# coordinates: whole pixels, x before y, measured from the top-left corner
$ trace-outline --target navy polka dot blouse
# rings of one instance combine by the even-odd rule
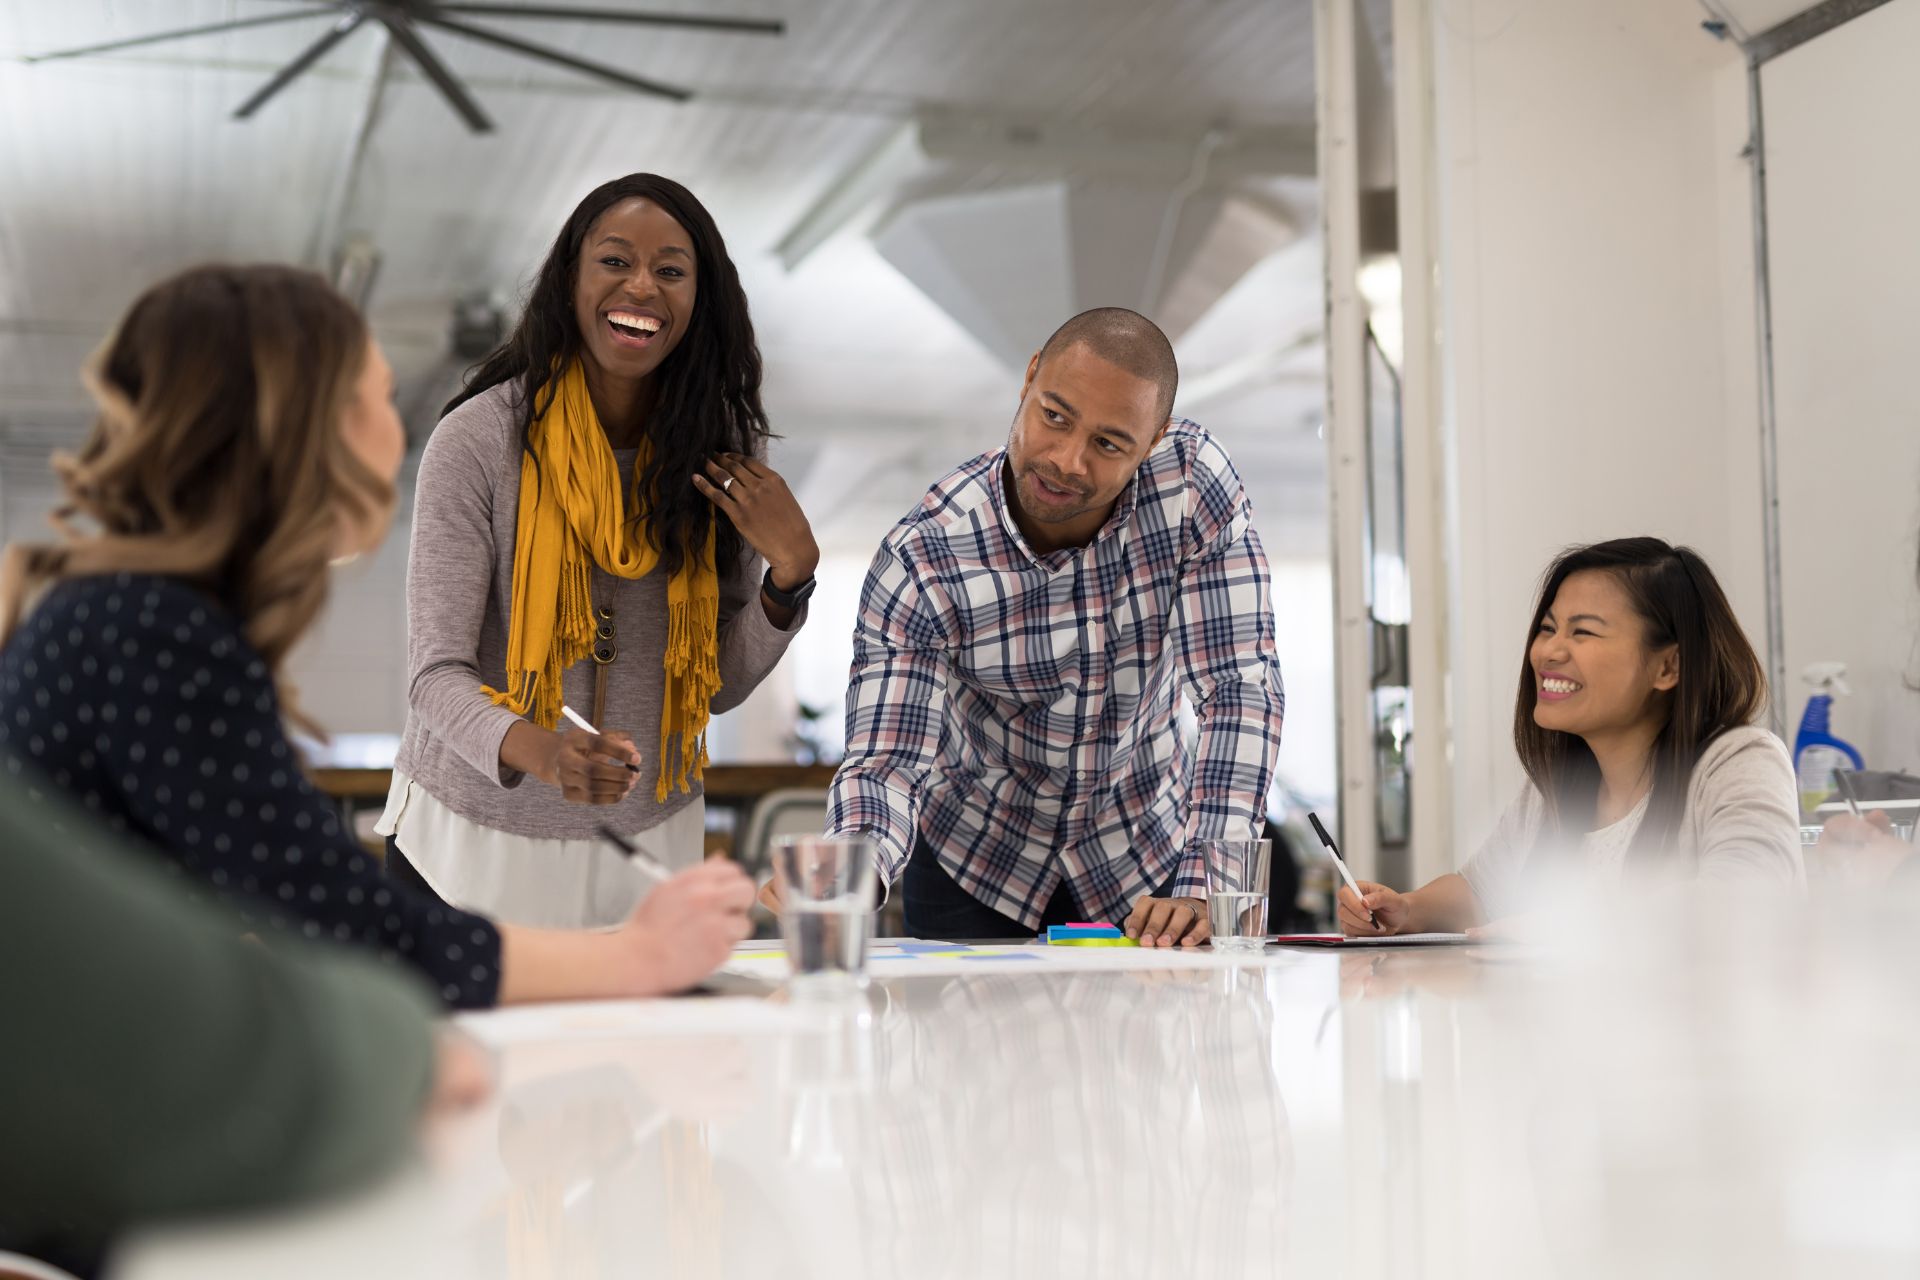
[[[179,579],[122,574],[72,579],[53,588],[0,653],[0,756],[31,785],[51,782],[116,829],[142,836],[174,866],[233,902],[251,925],[374,947],[421,970],[453,1007],[489,1007],[497,998],[500,956],[499,931],[486,919],[421,900],[392,882],[342,827],[332,804],[311,786],[283,729],[270,672],[224,608]]]

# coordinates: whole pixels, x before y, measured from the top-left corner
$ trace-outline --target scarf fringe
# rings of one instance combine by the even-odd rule
[[[695,640],[694,612],[704,601],[676,601],[670,605],[665,659],[667,712],[661,719],[660,755],[663,767],[656,788],[656,802],[664,802],[675,785],[683,791],[691,791],[690,780],[700,778],[709,762],[706,741],[706,713],[721,684],[717,660],[717,645]],[[708,557],[711,561],[713,538],[709,535]],[[689,728],[676,730],[676,722]],[[717,595],[713,603],[717,614]]]

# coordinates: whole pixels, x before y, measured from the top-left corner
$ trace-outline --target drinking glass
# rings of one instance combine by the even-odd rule
[[[857,988],[865,984],[867,951],[872,925],[877,874],[873,840],[862,837],[785,836],[772,843],[772,862],[782,903],[781,929],[795,990],[840,990]]]
[[[1262,840],[1210,840],[1201,842],[1208,883],[1208,899],[1213,945],[1216,950],[1250,952],[1262,950],[1266,942],[1272,841]]]

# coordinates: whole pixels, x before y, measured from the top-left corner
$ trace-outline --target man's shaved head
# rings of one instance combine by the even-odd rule
[[[1160,389],[1158,416],[1164,420],[1172,410],[1178,383],[1178,369],[1172,346],[1162,331],[1151,321],[1130,309],[1107,307],[1082,312],[1059,326],[1040,351],[1040,363],[1043,367],[1053,356],[1079,343],[1101,359],[1137,377],[1153,382]]]

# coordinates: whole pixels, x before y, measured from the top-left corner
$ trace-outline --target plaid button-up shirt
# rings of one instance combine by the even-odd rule
[[[1257,837],[1279,746],[1284,702],[1267,565],[1240,479],[1225,451],[1196,423],[1179,419],[1147,458],[1090,545],[1038,556],[1018,530],[1003,487],[1004,448],[975,458],[937,483],[883,541],[864,584],[847,703],[847,756],[831,787],[828,831],[873,833],[887,882],[897,880],[920,833],[956,882],[978,901],[1027,925],[1036,924],[1063,878],[1087,918],[1120,920],[1136,898],[1170,882],[1176,895],[1205,896],[1205,874],[1194,840]],[[1197,714],[1197,741],[1181,731],[1178,703],[1183,692]]]

